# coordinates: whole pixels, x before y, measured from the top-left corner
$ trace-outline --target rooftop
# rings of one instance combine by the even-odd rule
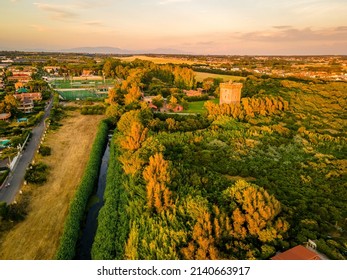
[[[271,258],[273,260],[318,260],[322,259],[318,256],[318,254],[308,249],[301,245],[296,246],[282,253],[280,253]]]

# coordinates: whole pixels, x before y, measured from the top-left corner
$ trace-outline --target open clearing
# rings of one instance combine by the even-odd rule
[[[70,202],[80,181],[90,154],[92,144],[96,135],[98,123],[104,118],[103,116],[87,115],[81,115],[77,112],[69,112],[70,116],[66,118],[62,121],[63,126],[57,131],[50,131],[47,136],[44,145],[48,146],[52,148],[52,156],[39,158],[50,166],[50,174],[47,182],[41,186],[27,186],[23,187],[23,193],[30,193],[30,202],[27,217],[8,232],[4,234],[0,242],[0,259],[53,259],[59,243],[59,239],[62,233]]]
[[[137,56],[123,57],[119,58],[124,61],[129,62],[133,61],[136,59],[146,60],[151,61],[156,64],[165,64],[169,63],[178,64],[185,64],[192,65],[196,63],[198,63],[198,61],[193,59],[191,60],[186,59],[186,58],[166,57],[153,57],[141,55]]]
[[[202,101],[199,101],[189,102],[189,106],[188,110],[185,110],[182,112],[187,113],[203,113],[208,111],[204,108],[205,101],[206,102],[208,101],[206,100]],[[211,101],[216,104],[219,104],[219,98],[214,99],[210,100]]]
[[[241,81],[246,79],[244,77],[228,75],[219,74],[215,74],[202,72],[194,72],[196,76],[196,80],[199,82],[202,82],[204,79],[209,78],[219,78],[223,79],[224,82],[226,82],[230,80],[235,81]]]

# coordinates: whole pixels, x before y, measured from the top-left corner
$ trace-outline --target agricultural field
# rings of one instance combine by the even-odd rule
[[[197,82],[202,82],[204,79],[209,78],[219,79],[223,79],[224,82],[233,81],[241,81],[246,79],[244,77],[234,76],[228,75],[216,74],[201,72],[196,72],[195,70],[195,78]]]
[[[152,57],[148,56],[138,55],[139,56],[122,57],[121,59],[122,61],[131,62],[135,60],[136,59],[151,61],[156,64],[165,64],[169,63],[176,64],[185,64],[192,65],[198,62],[194,60],[189,60],[185,58],[181,58],[171,57],[173,58],[167,57]]]
[[[97,130],[98,124],[104,117],[102,116],[93,116],[81,115],[75,111],[71,111],[67,117],[61,121],[62,125],[58,130],[49,132],[44,143],[45,146],[51,147],[51,155],[46,157],[36,155],[36,161],[40,161],[48,165],[49,171],[47,182],[40,186],[29,184],[22,188],[23,193],[16,198],[18,204],[27,204],[27,214],[24,219],[11,229],[0,234],[0,259],[53,259],[59,244],[59,240],[62,233],[70,202],[82,177]]]

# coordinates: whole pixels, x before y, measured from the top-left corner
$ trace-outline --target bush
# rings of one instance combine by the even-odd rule
[[[45,146],[41,146],[39,149],[39,153],[43,156],[50,156],[51,154],[51,147]]]
[[[7,218],[8,212],[8,208],[6,202],[0,202],[0,217],[3,218]]]
[[[27,181],[30,183],[41,185],[47,181],[48,173],[48,165],[45,164],[41,162],[36,164],[30,165],[29,170],[26,172],[25,179]]]
[[[6,178],[9,173],[9,169],[5,169],[5,170],[0,172],[0,185],[4,182]]]
[[[70,205],[69,212],[65,224],[63,233],[60,240],[60,245],[55,258],[62,260],[70,260],[74,258],[76,253],[76,247],[82,222],[89,198],[91,195],[98,182],[99,171],[103,155],[107,144],[108,126],[104,121],[100,123],[98,132],[93,144],[92,150],[90,154],[90,157],[80,184]]]

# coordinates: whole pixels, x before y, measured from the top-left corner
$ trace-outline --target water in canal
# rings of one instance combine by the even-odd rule
[[[108,144],[103,156],[101,165],[99,173],[98,185],[96,195],[95,193],[92,199],[98,201],[93,204],[88,210],[84,227],[82,227],[82,233],[77,245],[76,255],[76,259],[83,260],[91,260],[91,250],[97,228],[97,218],[100,210],[103,205],[103,198],[106,185],[106,180],[107,170],[110,153],[110,148],[109,144]]]

